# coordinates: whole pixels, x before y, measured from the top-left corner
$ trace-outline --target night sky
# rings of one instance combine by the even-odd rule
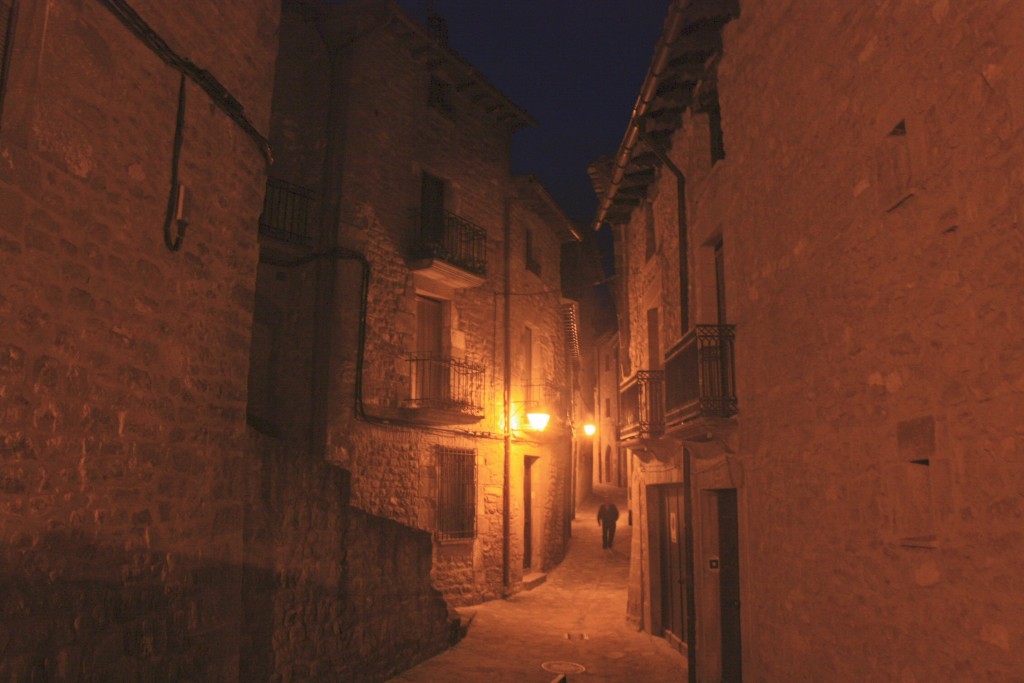
[[[430,7],[448,21],[450,46],[511,99],[539,121],[538,128],[520,130],[513,139],[513,172],[537,175],[570,217],[586,225],[594,218],[596,202],[586,169],[588,164],[602,154],[613,154],[621,140],[668,11],[669,0],[398,0],[415,19],[424,21]]]

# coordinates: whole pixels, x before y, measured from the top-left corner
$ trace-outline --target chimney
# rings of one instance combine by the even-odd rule
[[[431,12],[427,17],[426,22],[426,27],[440,45],[447,48],[449,46],[448,37],[448,25],[446,20],[441,16],[435,12]]]

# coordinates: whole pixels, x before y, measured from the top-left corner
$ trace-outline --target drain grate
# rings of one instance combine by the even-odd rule
[[[565,638],[568,640],[589,640],[588,634],[584,633],[570,633],[565,633]]]
[[[586,668],[582,665],[574,662],[560,661],[544,662],[541,666],[547,672],[558,673],[573,674],[586,672]]]

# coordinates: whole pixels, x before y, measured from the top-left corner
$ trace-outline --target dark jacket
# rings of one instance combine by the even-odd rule
[[[605,503],[600,506],[597,515],[597,521],[603,525],[601,526],[614,526],[619,516],[619,512],[616,506],[612,503]]]

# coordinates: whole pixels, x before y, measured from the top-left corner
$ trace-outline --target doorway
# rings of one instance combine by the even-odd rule
[[[523,556],[523,568],[524,574],[529,573],[532,566],[533,534],[532,506],[533,468],[538,458],[537,456],[524,456],[523,494],[523,541],[524,545]]]
[[[722,681],[730,683],[742,682],[742,665],[739,534],[737,492],[735,488],[703,490],[702,494],[704,522],[705,566],[710,583],[706,586],[708,602],[703,607],[709,611],[707,622],[709,629],[707,633],[710,648],[705,654],[710,658],[708,670],[718,665]]]
[[[659,509],[660,583],[662,634],[668,642],[678,649],[682,650],[683,644],[687,642],[686,631],[686,565],[684,527],[684,489],[682,484],[658,486]]]
[[[448,364],[442,360],[446,350],[445,340],[444,305],[442,301],[422,296],[417,296],[416,372],[414,378],[413,398],[419,400],[422,405],[433,407],[445,407],[450,401],[450,377]]]

